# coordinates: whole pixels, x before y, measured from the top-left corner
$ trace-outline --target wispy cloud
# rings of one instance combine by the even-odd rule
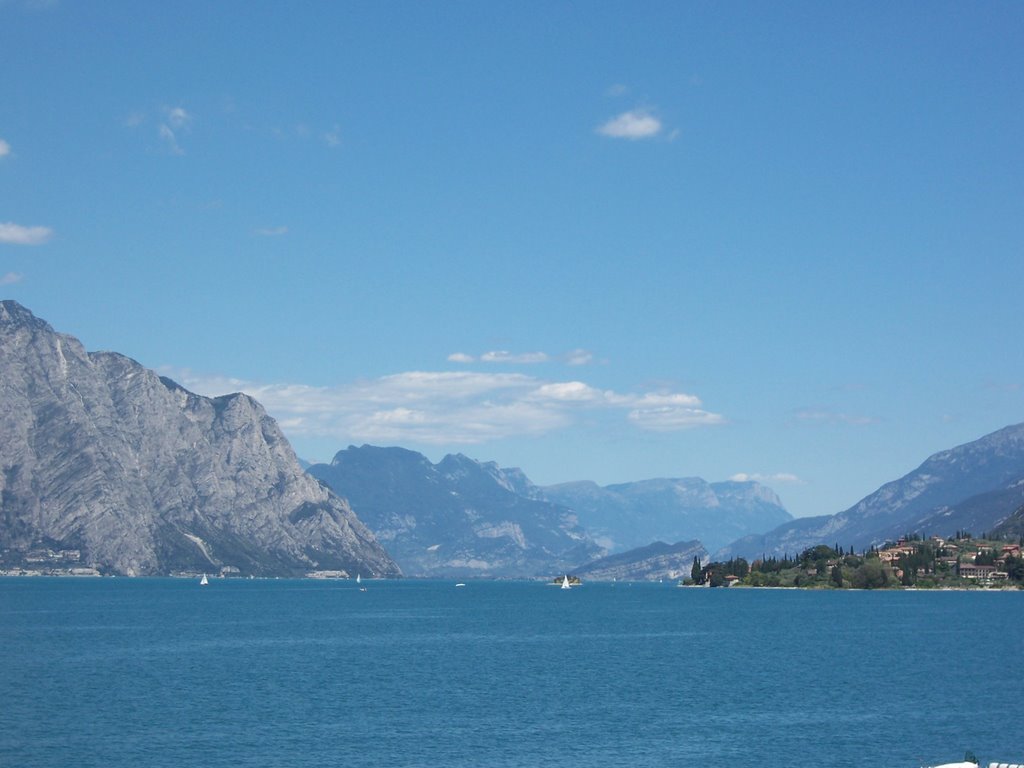
[[[481,362],[492,363],[525,364],[534,364],[547,362],[549,358],[547,354],[542,352],[513,353],[502,350],[485,352],[480,358]]]
[[[194,118],[182,107],[178,106],[176,107],[164,107],[164,113],[166,118],[166,122],[175,129],[180,129],[189,126]]]
[[[545,363],[557,360],[572,366],[584,366],[596,361],[593,353],[584,349],[575,349],[567,353],[553,357],[544,351],[524,352],[512,352],[505,350],[492,350],[476,356],[460,351],[448,355],[447,360],[454,363],[467,364],[478,362],[494,364],[517,364],[524,365]]]
[[[179,138],[181,134],[189,131],[194,121],[194,117],[188,110],[181,106],[163,106],[157,109],[137,110],[132,112],[124,119],[124,125],[133,130],[153,121],[156,125],[156,134],[164,149],[174,155],[184,155],[185,152],[180,143]]]
[[[193,121],[193,116],[184,108],[180,106],[174,107],[163,107],[162,112],[163,119],[158,126],[158,134],[161,140],[172,154],[179,155],[186,154],[178,142],[178,136],[181,132],[189,130]]]
[[[323,141],[328,147],[333,148],[340,146],[342,139],[340,126],[334,125],[330,130],[323,132],[322,137]]]
[[[176,136],[173,130],[165,124],[160,124],[158,128],[158,136],[170,153],[176,155],[184,155],[185,153],[178,143]]]
[[[0,138],[0,158],[5,157],[10,154],[11,148],[8,142]]]
[[[631,140],[636,140],[655,137],[660,133],[663,127],[662,122],[648,111],[639,109],[622,113],[604,123],[596,129],[597,133],[612,138],[621,138]]]
[[[629,413],[629,420],[643,429],[660,432],[677,431],[702,426],[713,426],[726,423],[723,416],[703,410],[699,399],[692,395],[669,393],[650,393],[639,398],[635,407]]]
[[[255,230],[255,234],[264,237],[275,237],[282,236],[288,233],[288,226],[277,226],[275,227],[271,227],[259,228]]]
[[[796,412],[795,417],[799,422],[811,424],[839,424],[861,426],[878,423],[878,419],[874,417],[837,412],[820,409],[805,409]]]
[[[207,377],[165,369],[165,373],[197,393],[213,396],[236,391],[246,392],[260,401],[290,435],[331,437],[339,441],[389,442],[444,445],[475,444],[515,436],[538,436],[571,427],[585,413],[604,413],[613,418],[617,415],[641,429],[664,432],[725,423],[723,416],[703,410],[699,398],[690,394],[669,392],[626,394],[600,389],[580,381],[550,381],[515,373],[457,372],[407,372],[337,387],[317,387],[299,384],[270,384],[220,377]]]
[[[0,224],[0,243],[20,245],[40,245],[48,241],[53,235],[52,229],[42,226],[24,226],[8,222]]]
[[[13,272],[8,272],[0,277],[0,286],[10,285],[18,283],[22,281],[24,275]]]
[[[537,364],[547,362],[551,359],[548,354],[541,352],[514,353],[506,350],[495,350],[486,352],[477,357],[461,352],[456,352],[449,355],[447,359],[451,362],[464,363],[482,362],[496,364]]]
[[[732,481],[737,482],[758,482],[764,484],[780,484],[805,485],[804,481],[800,479],[796,474],[784,473],[777,473],[766,474],[758,473],[737,473],[728,478]]]
[[[588,365],[594,362],[594,354],[588,350],[582,349],[576,349],[566,354],[566,363],[573,366],[579,366]]]

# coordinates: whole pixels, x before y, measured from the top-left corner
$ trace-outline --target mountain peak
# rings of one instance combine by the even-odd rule
[[[0,328],[8,329],[29,328],[53,332],[52,326],[38,318],[28,309],[14,300],[1,300],[0,305]]]

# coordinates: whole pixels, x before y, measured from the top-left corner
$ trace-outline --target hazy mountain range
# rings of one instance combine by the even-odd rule
[[[799,552],[810,545],[836,543],[859,550],[895,539],[906,533],[952,535],[958,530],[967,530],[975,534],[993,530],[1024,504],[1024,424],[1010,426],[963,445],[934,454],[913,471],[885,485],[845,511],[829,516],[796,519],[764,534],[745,537],[718,551],[714,557],[776,555]]]
[[[449,455],[435,465],[419,453],[399,448],[364,446],[339,451],[330,464],[312,465],[308,471],[350,501],[357,514],[372,530],[408,575],[431,576],[537,576],[568,569],[604,553],[567,507],[518,493],[523,480],[514,470],[507,473],[493,463],[482,463],[460,455]]]
[[[0,551],[7,562],[31,552],[52,549],[78,552],[78,563],[112,573],[132,575],[235,569],[241,574],[294,575],[325,569],[398,576],[399,568],[344,501],[302,471],[291,447],[272,418],[249,396],[237,394],[210,399],[198,396],[121,355],[107,352],[87,353],[75,338],[57,332],[15,301],[2,301],[0,311]]]
[[[321,569],[376,575],[529,577],[572,571],[593,578],[669,578],[688,571],[693,556],[716,550],[714,558],[791,554],[820,543],[860,549],[911,533],[952,535],[956,530],[1018,532],[1024,525],[1024,424],[1007,427],[977,440],[931,456],[921,466],[836,515],[793,520],[772,490],[754,483],[709,483],[699,478],[654,479],[602,487],[587,481],[538,487],[521,471],[453,454],[435,464],[411,450],[366,446],[340,451],[331,463],[303,468],[276,424],[255,400],[243,394],[201,398],[116,352],[86,352],[74,337],[58,333],[15,301],[2,301],[0,313],[0,566],[55,550],[75,554],[77,563],[111,573],[142,574],[221,570],[262,575],[299,575]]]
[[[645,546],[655,541],[670,542],[697,539],[710,550],[717,549],[742,536],[771,529],[793,519],[772,490],[755,482],[727,482],[711,483],[699,478],[668,478],[647,480],[601,487],[592,482],[574,482],[538,488],[538,492],[544,498],[573,509],[582,525],[612,553]]]
[[[658,541],[646,546],[608,556],[586,564],[574,570],[573,574],[585,579],[604,581],[637,581],[676,580],[690,576],[694,558],[707,562],[708,552],[699,540],[668,544]]]
[[[753,482],[710,484],[698,478],[651,480],[605,487],[586,482],[544,487],[535,486],[520,469],[503,469],[493,462],[480,462],[461,455],[448,455],[436,465],[419,453],[399,448],[365,446],[341,450],[330,464],[313,465],[308,471],[351,502],[354,511],[373,531],[407,574],[430,576],[538,576],[580,568],[606,553],[649,546],[652,542],[708,539],[718,546],[748,532],[765,530],[791,518],[772,491]],[[649,554],[640,551],[634,572],[654,573],[651,564],[640,564]],[[673,567],[665,562],[658,566],[660,578]],[[687,573],[694,554],[688,549]]]

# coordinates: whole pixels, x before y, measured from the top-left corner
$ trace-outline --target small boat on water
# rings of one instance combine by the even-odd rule
[[[207,586],[209,582],[208,581],[207,575],[204,573],[201,578],[200,583],[199,581],[200,586]]]
[[[571,587],[568,576],[564,575],[561,587],[561,589],[566,590],[570,589]]]

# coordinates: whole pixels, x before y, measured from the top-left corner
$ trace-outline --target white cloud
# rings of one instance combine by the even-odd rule
[[[9,143],[1,138],[0,141],[0,157],[4,157],[10,154],[11,149]]]
[[[639,408],[632,410],[629,414],[629,419],[638,426],[646,430],[662,432],[677,431],[703,426],[714,426],[724,424],[726,420],[720,414],[710,413],[699,408],[667,406],[660,406],[651,408]]]
[[[164,110],[167,121],[173,128],[178,129],[186,127],[191,124],[193,117],[184,108],[180,107],[165,107]]]
[[[662,124],[660,120],[645,110],[631,110],[623,113],[611,119],[596,129],[599,134],[613,138],[623,138],[631,140],[635,140],[654,137],[662,130]]]
[[[588,365],[594,361],[594,354],[584,349],[577,349],[570,352],[566,355],[566,362],[570,365],[577,366]]]
[[[623,394],[599,389],[581,381],[549,381],[517,373],[443,372],[406,372],[336,387],[317,387],[299,384],[266,384],[221,377],[199,377],[188,371],[163,371],[191,390],[210,396],[242,391],[258,399],[290,435],[329,437],[341,442],[386,442],[424,444],[472,444],[516,436],[538,436],[569,427],[585,412],[625,418],[639,428],[664,432],[725,423],[723,416],[702,410],[698,397],[674,392]]]
[[[534,395],[538,400],[546,400],[567,403],[594,403],[609,402],[614,398],[613,394],[600,391],[582,382],[576,381],[544,384],[535,390]]]
[[[470,355],[461,352],[457,352],[449,355],[447,359],[448,361],[458,363],[470,363],[474,362],[474,358]]]
[[[271,237],[282,236],[288,233],[288,226],[277,226],[273,227],[259,228],[255,230],[255,234],[265,237]]]
[[[41,226],[24,226],[9,222],[0,224],[0,243],[23,245],[39,245],[48,241],[52,236],[53,232],[50,228]]]
[[[494,363],[517,364],[531,364],[547,362],[550,356],[543,352],[513,353],[502,350],[485,352],[479,359],[483,362]]]
[[[23,275],[13,272],[8,272],[0,277],[0,286],[16,284],[22,281]]]
[[[804,485],[805,483],[797,475],[790,473],[775,473],[771,474],[753,473],[737,473],[728,478],[732,481],[737,482],[757,482],[765,484],[785,484]]]

